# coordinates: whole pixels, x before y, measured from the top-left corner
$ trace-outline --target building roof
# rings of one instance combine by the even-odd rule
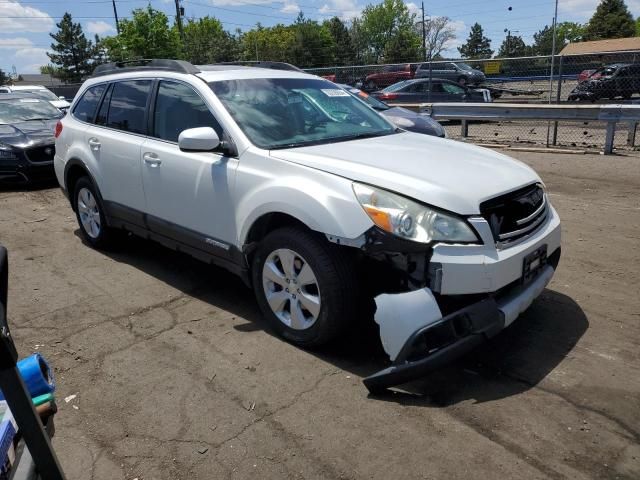
[[[50,74],[21,74],[18,81],[18,79],[12,81],[13,85],[38,85],[49,86],[62,85],[63,83],[60,79],[52,77]]]
[[[569,55],[611,52],[636,51],[640,51],[640,37],[632,37],[628,38],[624,38],[582,42],[577,42],[569,43],[560,53],[560,55]]]

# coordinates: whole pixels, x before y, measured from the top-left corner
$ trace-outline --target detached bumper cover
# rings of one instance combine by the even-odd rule
[[[485,299],[425,325],[412,333],[399,350],[396,342],[385,342],[384,329],[387,322],[376,320],[380,325],[383,344],[394,360],[391,366],[362,380],[371,393],[414,380],[442,367],[456,358],[468,352],[486,340],[494,336],[511,323],[521,313],[526,310],[537,296],[542,292],[553,276],[555,266],[546,265],[531,283],[515,287],[504,295],[496,298],[492,297]],[[427,302],[429,297],[425,297],[425,310],[433,314],[435,308]],[[415,292],[390,296],[397,299]],[[392,312],[394,308],[386,308]]]

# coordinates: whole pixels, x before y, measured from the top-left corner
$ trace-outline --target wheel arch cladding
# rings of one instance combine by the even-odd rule
[[[93,178],[84,164],[80,161],[76,159],[72,159],[67,164],[64,179],[65,177],[65,187],[67,191],[71,205],[75,210],[74,199],[74,192],[77,181],[84,176],[88,176],[93,182]]]

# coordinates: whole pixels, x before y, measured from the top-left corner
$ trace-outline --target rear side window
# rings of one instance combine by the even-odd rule
[[[74,108],[73,113],[74,117],[81,121],[88,122],[93,122],[93,121],[98,104],[107,85],[101,84],[89,88],[85,92]]]
[[[107,118],[106,126],[128,132],[143,134],[146,132],[145,123],[145,116],[147,100],[151,87],[151,80],[132,80],[115,83],[112,89]]]
[[[97,115],[95,122],[98,125],[106,125],[112,90],[113,92],[113,84],[109,86],[109,87],[105,95]]]
[[[159,85],[154,112],[154,137],[173,142],[177,142],[180,133],[186,129],[200,127],[212,127],[221,137],[222,133],[220,126],[198,94],[190,87],[182,83],[166,81],[161,81]]]

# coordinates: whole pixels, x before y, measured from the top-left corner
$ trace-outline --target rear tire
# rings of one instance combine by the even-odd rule
[[[359,294],[353,264],[346,252],[328,242],[317,234],[300,228],[286,227],[274,231],[267,235],[259,246],[252,260],[252,282],[257,301],[264,315],[276,332],[290,342],[302,347],[316,347],[334,340],[356,316]]]
[[[107,226],[106,218],[101,200],[97,193],[97,189],[89,178],[85,176],[79,179],[76,183],[73,195],[74,207],[80,231],[84,240],[93,247],[99,249],[109,249],[115,246],[118,232]]]

